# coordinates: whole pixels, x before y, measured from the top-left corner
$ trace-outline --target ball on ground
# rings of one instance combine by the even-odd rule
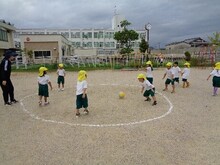
[[[122,99],[125,97],[125,93],[121,91],[120,93],[119,91],[119,98]]]

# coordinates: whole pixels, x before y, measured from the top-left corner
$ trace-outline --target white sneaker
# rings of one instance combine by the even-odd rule
[[[63,91],[64,91],[64,88],[60,89]]]
[[[45,106],[49,104],[49,102],[45,102],[44,104]]]

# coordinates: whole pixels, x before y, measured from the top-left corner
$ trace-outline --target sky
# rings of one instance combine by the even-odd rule
[[[144,29],[145,24],[150,23],[152,27],[149,32],[150,34],[149,42],[151,47],[158,48],[162,48],[167,44],[174,42],[181,41],[189,38],[200,37],[208,41],[208,36],[213,36],[213,32],[220,32],[220,0],[76,0],[0,0],[0,19],[3,19],[8,22],[12,23],[15,27],[20,29],[25,28],[70,28],[74,29],[81,28],[107,28],[111,29],[111,22],[115,12],[124,16],[126,20],[132,24],[127,28],[136,29]]]

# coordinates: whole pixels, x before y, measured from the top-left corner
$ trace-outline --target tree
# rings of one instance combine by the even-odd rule
[[[190,61],[191,59],[191,54],[187,51],[183,54],[185,54],[185,59],[186,61]]]
[[[149,46],[145,39],[142,38],[140,45],[139,45],[139,50],[140,50],[140,52],[144,55]],[[148,54],[147,54],[147,59],[146,59],[147,61],[150,59],[148,58]],[[144,57],[145,57],[145,56]]]
[[[213,37],[209,36],[208,37],[211,42],[211,47],[212,45],[214,49],[216,54],[214,55],[216,56],[218,48],[220,47],[220,32],[215,32],[217,33],[213,33]],[[213,63],[215,58],[214,57],[213,55],[211,58],[211,62]]]
[[[217,33],[213,33],[213,37],[209,36],[208,37],[211,42],[211,44],[217,47],[220,47],[220,32],[215,32]]]
[[[121,31],[119,31],[114,34],[114,39],[117,40],[117,41],[120,45],[119,49],[120,48],[121,48],[120,53],[123,54],[128,54],[132,52],[134,50],[131,47],[131,41],[137,40],[138,38],[138,33],[136,31],[132,30],[128,30],[127,27],[128,26],[132,24],[126,20],[122,20],[124,21],[121,21],[121,27],[124,29]]]

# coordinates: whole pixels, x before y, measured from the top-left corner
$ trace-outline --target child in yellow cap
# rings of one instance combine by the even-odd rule
[[[146,64],[147,64],[146,73],[146,77],[148,81],[152,84],[153,84],[153,77],[152,70],[153,72],[152,62],[151,61],[147,61]]]
[[[216,96],[217,95],[217,91],[219,87],[220,89],[220,62],[217,62],[215,65],[215,66],[213,70],[208,77],[207,79],[208,81],[210,77],[213,76],[212,82],[213,88],[213,96]]]
[[[185,64],[184,62],[184,68],[181,74],[182,75],[183,87],[182,85],[183,88],[188,87],[189,87],[189,83],[188,79],[190,74],[190,63],[186,62]]]
[[[157,103],[155,95],[155,91],[154,89],[155,87],[147,80],[145,75],[143,74],[138,74],[137,79],[138,77],[139,82],[141,82],[142,90],[141,88],[141,93],[143,93],[143,96],[147,98],[145,101],[149,101],[152,100],[148,97],[150,96],[152,97],[154,102],[153,102],[152,106],[156,105]]]
[[[49,70],[45,67],[40,67],[39,70],[38,82],[39,88],[38,87],[39,103],[40,107],[42,104],[42,99],[44,96],[44,105],[48,105],[49,103],[47,99],[49,96],[48,85],[48,83],[52,91],[52,84],[51,84],[49,76],[47,74],[47,70]]]
[[[172,88],[171,94],[172,93],[176,92],[175,91],[174,76],[175,73],[174,72],[172,68],[172,63],[170,62],[169,61],[166,65],[167,69],[166,67],[164,75],[162,79],[164,79],[167,75],[167,78],[165,82],[165,89],[164,87],[163,91],[167,91],[168,90],[168,86],[171,82]]]
[[[80,115],[80,111],[79,113],[80,108],[84,107],[84,114],[88,114],[89,112],[87,108],[88,108],[88,104],[87,89],[88,85],[86,79],[87,79],[87,75],[86,71],[82,70],[81,69],[78,73],[78,77],[76,89],[76,117],[79,117]]]
[[[58,90],[61,91],[62,90],[63,92],[64,88],[64,84],[65,80],[64,81],[65,73],[65,69],[63,67],[64,65],[63,64],[59,64],[58,66],[57,73],[58,76],[57,80],[58,86]],[[60,84],[62,84],[62,89],[60,88]]]

